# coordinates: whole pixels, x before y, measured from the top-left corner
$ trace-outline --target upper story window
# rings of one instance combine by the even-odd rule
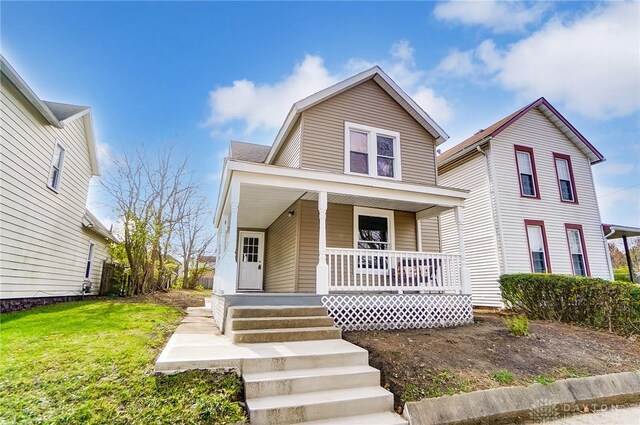
[[[565,224],[573,273],[574,275],[585,276],[591,275],[586,254],[586,248],[583,233],[582,226],[573,224]]]
[[[345,127],[345,173],[366,175],[374,177],[394,179],[399,180],[401,176],[400,155],[400,133],[387,130],[346,122]]]
[[[527,147],[515,145],[516,160],[521,196],[535,198],[540,198],[534,157],[533,153],[533,149]]]
[[[537,273],[551,273],[549,255],[544,224],[542,221],[529,220],[525,220],[530,259],[532,272]]]
[[[570,156],[561,154],[553,153],[555,164],[561,201],[573,203],[577,203],[577,198],[575,188],[575,184],[571,162]]]
[[[54,147],[54,152],[52,160],[48,183],[48,187],[53,190],[57,192],[59,191],[62,172],[64,162],[65,150],[64,146],[57,140]]]

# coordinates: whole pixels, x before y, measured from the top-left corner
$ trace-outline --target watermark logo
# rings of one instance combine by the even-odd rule
[[[545,422],[553,420],[558,418],[560,413],[557,405],[553,404],[551,400],[547,399],[541,399],[534,402],[530,411],[530,416],[531,420],[538,422]]]

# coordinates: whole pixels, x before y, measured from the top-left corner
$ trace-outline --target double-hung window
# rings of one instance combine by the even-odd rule
[[[535,198],[540,198],[539,193],[533,149],[527,147],[515,145],[515,152],[517,169],[521,196]]]
[[[577,203],[577,199],[573,174],[570,157],[567,155],[553,153],[555,164],[561,201],[573,203]]]
[[[85,276],[84,274],[85,279],[89,279],[91,274],[93,262],[95,243],[91,242],[90,241],[87,261],[85,269]]]
[[[401,176],[400,157],[400,133],[347,122],[345,122],[345,173],[365,175],[374,177],[400,180]]]
[[[359,207],[354,207],[354,244],[356,249],[378,251],[385,251],[393,249],[394,231],[393,211]],[[387,268],[386,261],[386,256],[372,255],[359,256],[358,265],[360,269],[383,269]]]
[[[565,224],[573,273],[574,275],[585,276],[589,276],[590,272],[586,252],[586,247],[584,241],[582,226],[574,224]]]
[[[65,150],[62,144],[57,140],[54,147],[54,152],[52,160],[48,183],[48,187],[53,190],[57,192],[59,191],[63,165],[64,163]]]
[[[525,224],[532,272],[537,273],[550,273],[551,271],[544,224],[542,221],[529,220],[525,220]]]

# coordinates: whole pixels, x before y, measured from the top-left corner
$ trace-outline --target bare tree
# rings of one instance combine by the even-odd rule
[[[208,207],[205,199],[201,197],[190,197],[181,204],[180,208],[185,219],[180,221],[177,226],[177,234],[183,260],[183,285],[186,287],[194,287],[198,276],[190,277],[190,270],[198,267],[198,260],[206,251],[213,240],[214,236],[212,230],[212,214]]]
[[[123,243],[129,264],[131,276],[130,294],[140,294],[165,287],[165,262],[175,240],[174,233],[177,225],[190,219],[185,214],[191,212],[181,207],[187,200],[196,197],[198,188],[194,183],[187,168],[188,155],[176,155],[173,147],[157,151],[154,155],[149,156],[142,150],[138,150],[135,155],[124,155],[114,158],[113,166],[102,181],[102,185],[113,200],[113,204],[123,224]]]

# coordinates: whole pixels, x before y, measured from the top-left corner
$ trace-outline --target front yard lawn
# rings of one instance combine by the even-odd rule
[[[475,314],[475,324],[455,328],[394,331],[346,332],[344,338],[368,350],[371,366],[381,369],[383,382],[395,395],[396,406],[400,407],[404,402],[502,386],[525,385],[535,382],[546,384],[559,379],[638,370],[640,366],[640,340],[555,322],[530,321],[529,337],[518,337],[510,335],[504,324],[502,316],[493,314]]]
[[[61,304],[21,312],[2,315],[0,329],[0,423],[93,424],[200,424],[233,423],[244,418],[243,410],[238,402],[241,398],[242,383],[234,374],[216,374],[205,371],[195,371],[168,376],[153,374],[154,359],[181,318],[181,310],[170,306],[112,300],[94,300]]]

